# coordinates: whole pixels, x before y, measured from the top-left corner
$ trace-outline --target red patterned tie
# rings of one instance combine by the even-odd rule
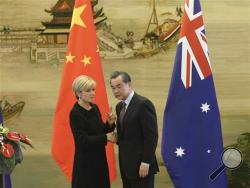
[[[119,122],[122,126],[123,119],[126,111],[126,103],[124,102],[122,102],[122,106],[119,117]]]

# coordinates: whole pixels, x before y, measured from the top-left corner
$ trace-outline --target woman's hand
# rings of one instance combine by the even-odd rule
[[[112,111],[112,107],[110,107],[110,111],[107,116],[107,121],[110,126],[111,127],[115,125],[116,117],[113,113]]]
[[[115,132],[111,132],[106,134],[107,138],[107,140],[113,143],[116,143],[117,141],[117,134]]]

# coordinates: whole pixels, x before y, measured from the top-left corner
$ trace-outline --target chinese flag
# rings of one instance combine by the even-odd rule
[[[52,145],[52,154],[57,163],[70,182],[71,181],[74,152],[74,143],[73,138],[69,124],[69,113],[76,100],[72,90],[72,83],[75,78],[80,75],[87,75],[93,78],[97,82],[95,103],[99,106],[104,121],[109,108],[101,64],[100,62],[99,51],[97,44],[96,34],[90,0],[76,0],[73,13],[68,44],[68,49],[66,55],[60,89],[54,119],[54,125]],[[108,160],[110,176],[111,181],[116,178],[114,151],[113,144],[109,143],[106,147],[106,153]]]

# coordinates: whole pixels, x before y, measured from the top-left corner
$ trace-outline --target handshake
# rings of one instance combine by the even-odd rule
[[[111,132],[106,134],[107,138],[108,141],[114,143],[118,142],[117,141],[117,133],[115,132]]]

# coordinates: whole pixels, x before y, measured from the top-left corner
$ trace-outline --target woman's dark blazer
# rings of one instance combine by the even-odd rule
[[[107,160],[106,155],[105,148],[107,141],[106,133],[111,132],[114,128],[110,128],[109,124],[104,124],[102,120],[100,112],[97,105],[93,104],[92,109],[88,111],[77,103],[76,102],[70,113],[70,125],[73,135],[75,146],[75,151],[73,167],[72,180],[72,188],[110,188],[109,175]]]

